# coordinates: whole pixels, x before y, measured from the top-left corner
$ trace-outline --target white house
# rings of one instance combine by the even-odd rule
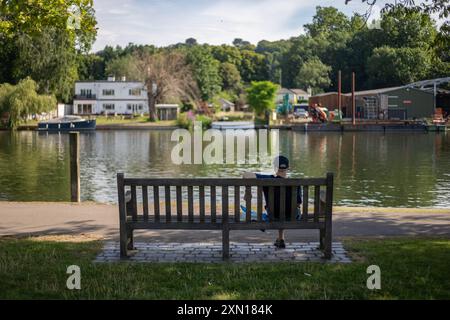
[[[98,81],[77,81],[75,84],[75,93],[73,105],[73,113],[81,115],[86,114],[135,114],[148,113],[149,109],[148,104],[148,100],[146,88],[142,82],[128,81],[124,78],[117,82],[114,77],[109,77],[108,80]]]

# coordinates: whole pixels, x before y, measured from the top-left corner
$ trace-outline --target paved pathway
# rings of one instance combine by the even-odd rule
[[[92,235],[98,235],[106,239],[118,240],[118,208],[114,205],[110,205],[90,203],[75,204],[65,203],[44,203],[0,202],[0,236],[9,235],[21,236],[36,235],[59,235],[64,234],[77,235],[81,234]],[[419,209],[367,208],[335,207],[333,217],[333,233],[334,239],[351,236],[364,237],[393,236],[403,235],[412,236],[423,235],[428,236],[450,236],[450,209]],[[216,242],[221,240],[221,231],[191,231],[169,230],[154,230],[135,233],[136,241],[167,242]],[[255,243],[272,242],[277,236],[277,231],[268,230],[264,233],[260,231],[232,231],[230,236],[231,241]],[[287,241],[298,242],[318,241],[318,232],[314,230],[290,230],[286,232]]]
[[[276,249],[273,244],[269,243],[260,244],[250,243],[230,243],[230,262],[242,263],[259,262],[311,262],[350,263],[351,261],[347,255],[342,243],[338,242],[333,243],[333,258],[330,260],[323,260],[323,254],[318,248],[319,242],[310,242],[308,243],[287,243],[287,249]],[[135,246],[137,250],[135,255],[126,260],[133,262],[146,262],[169,263],[177,262],[218,263],[222,263],[222,247],[221,243],[154,243],[136,242]],[[96,257],[95,262],[116,262],[120,261],[119,252],[119,243],[110,241],[105,243],[104,250]]]

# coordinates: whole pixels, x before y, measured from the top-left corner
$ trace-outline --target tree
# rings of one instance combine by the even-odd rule
[[[323,92],[323,90],[329,87],[331,83],[329,76],[329,72],[331,71],[331,67],[326,65],[322,63],[318,57],[313,57],[304,63],[301,67],[295,80],[295,86],[299,88],[308,89],[308,87],[312,87],[313,93]]]
[[[427,52],[420,48],[393,48],[386,46],[374,49],[372,56],[367,60],[369,78],[368,80],[372,87],[389,86],[393,86],[402,85],[420,80],[426,78],[427,75],[430,69],[430,60]]]
[[[276,94],[279,88],[277,85],[269,81],[260,81],[258,82],[252,82],[250,86],[247,90],[247,100],[249,104],[253,109],[256,115],[260,116],[264,115],[267,122],[268,120],[268,111],[275,109],[275,102]]]
[[[239,68],[240,73],[243,80],[248,83],[252,81],[262,81],[268,79],[268,68],[267,68],[265,56],[249,50],[241,50],[242,59]]]
[[[127,79],[131,81],[135,81],[139,79],[139,70],[137,69],[137,65],[135,61],[136,57],[132,55],[127,55],[115,59],[108,62],[105,69],[106,76],[115,76],[117,79],[123,76],[127,78]]]
[[[349,32],[351,25],[350,21],[346,15],[337,9],[333,7],[326,7],[316,6],[316,13],[311,24],[303,25],[308,34],[312,37],[317,37],[321,36],[326,38],[327,37],[338,32]]]
[[[203,101],[207,101],[213,97],[219,92],[221,91],[221,78],[219,72],[220,63],[213,57],[209,48],[205,46],[196,46],[189,49],[187,56],[187,60],[191,67],[200,92],[200,96]]]
[[[233,43],[234,46],[240,48],[252,46],[250,45],[252,44],[248,41],[246,41],[241,38],[235,38],[232,43]]]
[[[414,10],[402,7],[396,7],[384,13],[381,22],[381,27],[384,33],[384,44],[393,47],[421,47],[424,49],[432,48],[437,34],[436,28],[432,19],[429,15],[416,10]]]
[[[0,33],[8,38],[14,38],[21,34],[25,34],[33,37],[40,34],[49,27],[53,27],[66,33],[72,45],[85,52],[89,50],[96,37],[96,24],[95,13],[92,0],[48,0],[44,1],[0,1],[0,8],[1,17],[0,22]]]
[[[105,64],[103,58],[96,54],[78,54],[77,57],[77,66],[78,76],[80,80],[94,80],[105,79]]]
[[[16,128],[21,120],[25,118],[29,115],[47,112],[55,108],[56,104],[56,100],[54,96],[48,95],[39,95],[37,92],[37,85],[31,78],[26,78],[18,83],[17,85],[4,84],[0,85],[0,114],[7,113],[9,116],[8,126],[12,129]]]
[[[134,55],[136,66],[140,80],[143,81],[147,90],[149,105],[150,120],[154,121],[158,120],[155,106],[157,102],[162,102],[169,97],[181,100],[195,100],[199,97],[198,88],[191,69],[187,62],[184,53],[173,51],[175,52],[161,52],[153,54],[146,53]]]
[[[77,60],[76,53],[66,33],[52,27],[47,27],[42,29],[41,33],[34,35],[22,34],[17,37],[16,44],[17,53],[12,66],[14,79],[18,81],[27,77],[30,77],[36,81],[39,89],[39,93],[46,94],[53,94],[61,101],[67,102],[71,99],[73,90],[73,84],[78,77],[77,72]]]
[[[96,21],[92,0],[50,0],[46,1],[0,1],[0,56],[2,60],[2,81],[15,83],[28,76],[34,79],[38,84],[39,93],[54,94],[59,100],[68,101],[72,95],[73,84],[77,77],[77,53],[89,51],[96,35]]]
[[[239,72],[235,65],[231,64],[232,63],[225,62],[220,65],[220,73],[222,77],[223,89],[226,90],[230,90],[236,92],[238,92],[241,88],[241,77]]]
[[[185,44],[189,46],[199,45],[198,44],[198,43],[196,39],[194,38],[189,38],[185,40]]]

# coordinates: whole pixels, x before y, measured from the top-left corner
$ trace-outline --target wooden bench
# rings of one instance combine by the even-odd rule
[[[130,250],[134,250],[133,241],[133,231],[141,229],[222,230],[223,259],[227,260],[229,256],[229,230],[291,229],[319,229],[320,248],[324,253],[324,257],[328,259],[332,257],[332,212],[333,190],[333,174],[329,172],[325,178],[285,179],[263,179],[219,178],[215,179],[207,178],[185,179],[153,179],[125,178],[123,173],[117,173],[120,226],[120,251],[121,257],[128,257]],[[292,202],[291,208],[297,209],[296,188],[301,185],[302,199],[301,219],[296,219],[296,212],[290,214],[291,220],[285,219],[286,215],[285,208],[286,190],[290,190]],[[274,192],[275,188],[279,188],[280,200],[279,212],[281,217],[276,220],[271,216],[270,212],[274,212],[273,203]],[[252,203],[251,198],[246,198],[245,202],[246,212],[245,221],[241,221],[241,210],[240,205],[243,198],[243,192],[255,194],[256,203]],[[265,203],[263,192],[264,187],[268,187],[269,202],[269,222],[263,221],[263,214]],[[257,221],[252,221],[250,207],[257,212]],[[230,197],[233,201],[230,206]]]

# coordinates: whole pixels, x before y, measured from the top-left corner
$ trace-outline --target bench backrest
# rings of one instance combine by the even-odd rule
[[[285,217],[289,216],[292,222],[296,221],[297,195],[297,187],[301,187],[302,197],[302,221],[312,221],[317,222],[324,216],[332,213],[333,185],[333,174],[329,172],[325,178],[297,178],[275,179],[210,178],[154,179],[125,178],[123,173],[117,173],[119,209],[136,221],[140,220],[165,223],[172,222],[207,223],[218,223],[222,221],[227,221],[231,216],[236,223],[247,223],[252,222],[251,209],[257,212],[257,221],[262,222],[265,203],[263,192],[263,188],[268,188],[268,213],[273,212],[275,189],[279,187],[279,222],[288,222]],[[245,221],[241,221],[241,210],[240,206],[246,192],[251,192],[256,202],[247,197],[245,201],[246,212]],[[293,193],[290,198],[292,202],[289,206],[293,210],[289,215],[286,211],[286,189]],[[312,211],[309,207],[309,198],[313,199]],[[230,197],[233,201],[230,207]]]

